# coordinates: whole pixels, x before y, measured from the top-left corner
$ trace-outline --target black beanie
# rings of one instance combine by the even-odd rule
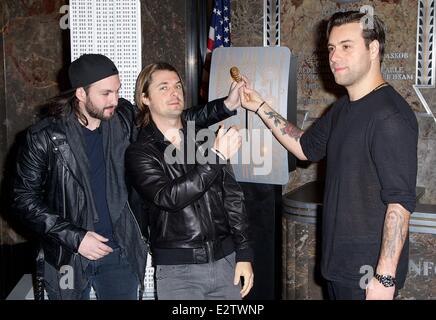
[[[119,73],[114,63],[107,57],[103,55],[99,54],[84,54],[74,61],[71,64],[68,71],[70,82],[73,89],[81,87],[85,87],[93,83],[108,77]]]

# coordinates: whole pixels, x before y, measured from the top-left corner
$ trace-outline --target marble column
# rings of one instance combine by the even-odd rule
[[[24,1],[2,0],[0,4],[0,164],[1,168],[0,177],[1,184],[0,227],[0,268],[2,273],[0,281],[0,299],[4,298],[24,273],[31,273],[34,265],[34,256],[36,252],[33,242],[26,242],[27,238],[23,236],[23,228],[11,220],[11,213],[7,206],[11,180],[14,172],[15,157],[19,143],[19,139],[23,137],[24,130],[39,119],[40,107],[49,98],[59,93],[59,83],[65,83],[65,79],[61,75],[60,71],[69,59],[65,57],[69,52],[68,36],[68,31],[60,28],[59,21],[61,17],[60,8],[69,2],[65,0],[44,0]]]

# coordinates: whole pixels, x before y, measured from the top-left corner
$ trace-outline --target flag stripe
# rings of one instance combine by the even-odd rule
[[[215,0],[214,7],[212,13],[210,30],[209,31],[208,48],[209,52],[218,47],[227,47],[231,46],[231,40],[230,35],[231,23],[230,4],[230,0]]]

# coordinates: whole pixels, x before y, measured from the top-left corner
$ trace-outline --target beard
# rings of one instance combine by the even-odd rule
[[[114,112],[108,115],[105,115],[105,110],[107,109],[111,109],[112,107],[107,107],[100,109],[94,106],[90,99],[88,99],[85,105],[85,109],[89,115],[90,116],[93,118],[98,119],[104,121],[104,120],[108,120],[113,116]],[[116,107],[115,105],[113,108],[115,109]]]

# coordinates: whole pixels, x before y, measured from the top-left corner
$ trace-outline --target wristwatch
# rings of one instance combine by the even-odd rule
[[[376,272],[374,276],[383,286],[388,287],[392,287],[396,285],[396,280],[393,276],[389,275],[381,275],[377,273]]]

